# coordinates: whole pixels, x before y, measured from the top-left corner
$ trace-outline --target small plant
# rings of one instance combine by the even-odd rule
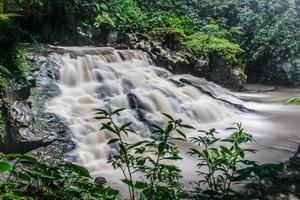
[[[109,161],[115,168],[119,168],[123,173],[124,178],[122,181],[128,186],[130,198],[132,200],[140,198],[141,199],[179,199],[179,194],[183,189],[180,183],[181,176],[180,174],[181,170],[177,166],[170,164],[170,162],[180,160],[179,151],[173,141],[180,140],[185,141],[187,136],[180,130],[183,128],[194,128],[186,124],[183,124],[181,120],[176,120],[167,114],[163,114],[169,119],[168,123],[165,128],[161,128],[155,125],[151,125],[154,130],[150,138],[136,143],[131,144],[124,141],[124,136],[128,136],[129,133],[134,133],[134,131],[130,129],[131,121],[120,126],[117,125],[113,117],[125,109],[119,109],[112,112],[108,112],[104,110],[98,109],[97,115],[96,119],[105,119],[109,121],[102,123],[102,130],[105,129],[115,134],[117,138],[109,139],[108,144],[117,143],[119,148],[118,153],[109,157]],[[134,180],[134,174],[140,175],[148,181],[138,181]]]
[[[43,199],[47,200],[58,199],[66,200],[75,199],[95,199],[112,200],[117,198],[119,192],[96,181],[93,181],[87,169],[73,163],[61,163],[56,166],[49,166],[39,162],[34,157],[18,154],[0,154],[0,199],[11,199],[15,200],[22,199]]]
[[[285,101],[284,104],[287,105],[300,105],[300,98],[298,97],[294,97],[296,98],[291,98]]]
[[[212,129],[208,131],[200,131],[204,132],[205,136],[200,136],[191,138],[191,141],[200,147],[201,149],[192,148],[190,154],[198,157],[199,161],[198,166],[199,169],[198,174],[202,179],[196,183],[197,187],[196,195],[209,199],[231,199],[231,197],[234,193],[231,186],[236,181],[239,176],[239,169],[246,167],[255,163],[244,158],[247,152],[255,153],[255,149],[246,149],[241,147],[242,144],[254,141],[249,134],[246,134],[240,124],[235,124],[238,126],[234,129],[234,133],[229,138],[223,139],[216,137],[217,133],[215,129]]]

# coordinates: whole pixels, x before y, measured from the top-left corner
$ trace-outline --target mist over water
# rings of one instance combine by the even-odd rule
[[[113,135],[109,132],[99,131],[100,121],[94,119],[95,109],[99,108],[109,110],[120,108],[127,108],[119,118],[117,118],[118,123],[133,122],[131,128],[136,130],[137,134],[131,134],[128,139],[132,142],[137,141],[150,135],[149,124],[153,123],[159,125],[165,124],[166,119],[161,115],[161,111],[167,113],[199,129],[207,130],[211,128],[217,128],[224,137],[229,134],[226,128],[231,126],[233,122],[242,122],[246,131],[254,136],[256,143],[252,145],[257,148],[260,152],[250,157],[261,162],[278,162],[288,159],[296,150],[300,140],[300,107],[283,105],[282,101],[291,96],[299,95],[300,91],[296,89],[287,90],[283,89],[269,92],[255,93],[234,93],[201,78],[194,77],[190,75],[174,75],[164,69],[152,65],[145,52],[125,50],[73,48],[67,50],[65,54],[60,56],[56,55],[51,58],[61,63],[58,85],[62,93],[47,103],[47,110],[64,118],[72,132],[76,148],[71,154],[75,155],[82,164],[89,168],[92,174],[109,177],[108,181],[112,182],[119,179],[120,173],[112,168],[107,162],[107,156],[115,150],[115,145],[105,145]],[[191,144],[178,144],[181,150],[184,159],[178,163],[182,169],[186,181],[191,180],[195,177],[193,168],[195,160],[185,156]],[[189,137],[198,133],[186,132]]]

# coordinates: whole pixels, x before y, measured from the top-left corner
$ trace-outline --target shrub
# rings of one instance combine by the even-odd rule
[[[101,130],[105,129],[115,134],[116,138],[110,139],[107,144],[116,143],[119,148],[118,153],[109,157],[109,161],[115,168],[119,168],[123,173],[124,179],[121,181],[126,184],[129,189],[130,199],[179,199],[180,193],[184,190],[180,184],[181,176],[180,174],[181,170],[176,166],[169,163],[172,161],[177,161],[181,159],[179,152],[176,146],[173,142],[177,140],[184,141],[186,140],[186,135],[180,130],[183,128],[193,128],[190,126],[182,123],[182,121],[173,119],[170,115],[164,114],[169,120],[167,125],[165,128],[161,128],[153,124],[152,126],[154,130],[149,140],[145,140],[131,144],[124,141],[124,137],[131,133],[135,133],[130,128],[131,123],[129,122],[119,126],[116,123],[114,117],[118,115],[124,109],[119,109],[109,113],[104,110],[99,109],[97,113],[97,119],[108,120],[107,122],[103,122]],[[145,178],[142,180],[134,180],[133,175],[137,173]],[[136,197],[136,192],[139,192],[138,197]]]
[[[143,32],[147,30],[148,28],[148,19],[146,14],[138,7],[134,1],[130,0],[113,0],[107,3],[106,4],[107,8],[107,12],[106,16],[106,24],[107,22],[108,21],[113,21],[115,25],[115,29],[119,31],[128,32]],[[107,15],[109,15],[109,17],[113,20],[107,20],[108,19]],[[102,18],[103,20],[103,15]]]
[[[243,51],[239,45],[231,42],[229,40],[211,35],[201,32],[197,32],[188,38],[188,40],[184,43],[186,47],[191,49],[198,53],[207,55],[211,53],[215,53],[215,54],[224,56],[224,58],[228,61],[238,62],[238,57]]]
[[[165,27],[168,28],[187,29],[190,29],[192,23],[190,19],[184,16],[177,16],[174,12],[170,12],[170,11],[168,12],[156,12],[151,15],[149,21],[150,26],[151,24],[151,29],[158,27],[161,28]]]
[[[94,26],[98,28],[100,28],[104,26],[104,27],[115,28],[116,26],[115,27],[115,22],[113,18],[107,13],[105,13],[107,12],[103,13],[97,16],[95,20]]]
[[[240,146],[244,143],[252,142],[252,137],[244,132],[244,131],[239,123],[235,129],[234,127],[234,133],[230,137],[223,139],[216,137],[217,133],[215,129],[211,129],[210,131],[203,131],[205,134],[205,136],[194,137],[190,140],[203,149],[192,148],[190,154],[197,156],[199,162],[197,165],[199,169],[198,176],[202,177],[199,182],[196,183],[198,190],[197,188],[196,194],[205,197],[208,199],[232,199],[229,197],[233,195],[231,187],[232,183],[238,178],[239,174],[239,170],[249,166],[255,163],[245,159],[246,152],[255,153],[254,149],[244,149]]]

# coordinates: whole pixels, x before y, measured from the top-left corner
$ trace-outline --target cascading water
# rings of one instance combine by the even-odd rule
[[[71,130],[76,147],[73,154],[77,156],[80,162],[90,169],[93,174],[112,177],[118,175],[106,161],[109,153],[114,150],[114,145],[108,146],[107,141],[112,137],[112,133],[99,131],[100,122],[94,119],[95,109],[99,108],[109,110],[113,110],[117,108],[127,108],[118,119],[118,123],[133,122],[131,128],[138,132],[129,136],[129,141],[136,141],[143,137],[149,136],[148,123],[161,124],[166,122],[160,112],[168,113],[200,129],[208,129],[214,127],[224,130],[234,122],[242,121],[255,137],[272,126],[270,123],[264,122],[265,129],[259,126],[263,117],[251,112],[247,107],[256,109],[257,105],[262,105],[250,102],[246,103],[242,99],[254,96],[246,95],[242,96],[231,92],[203,79],[187,75],[173,75],[164,69],[151,65],[146,53],[141,51],[119,50],[108,48],[94,48],[90,49],[80,48],[65,49],[66,53],[60,56],[56,55],[51,58],[61,63],[57,83],[62,93],[47,103],[48,112],[54,113],[64,118]],[[183,173],[193,176],[188,163],[195,162],[190,158],[183,156],[187,161],[182,164]],[[286,146],[295,146],[300,137],[292,135]],[[273,145],[264,142],[269,145],[261,145],[261,150],[269,152]],[[188,147],[181,146],[182,152],[186,151]],[[274,153],[274,151],[266,155],[263,159]],[[287,154],[283,152],[280,159]]]

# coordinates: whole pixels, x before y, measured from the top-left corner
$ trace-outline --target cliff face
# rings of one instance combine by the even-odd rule
[[[32,48],[28,48],[25,56],[29,73],[22,84],[15,83],[15,84],[8,87],[2,87],[0,97],[1,124],[0,127],[1,132],[0,139],[0,152],[9,153],[26,153],[33,150],[33,153],[38,155],[40,159],[49,162],[61,159],[66,151],[72,150],[74,146],[71,140],[69,131],[63,120],[51,113],[47,113],[45,109],[46,101],[51,98],[59,94],[59,90],[54,83],[56,70],[58,66],[50,60],[48,58],[51,52],[50,48],[46,50],[42,47],[34,47]],[[46,148],[39,148],[41,147],[48,147]]]

